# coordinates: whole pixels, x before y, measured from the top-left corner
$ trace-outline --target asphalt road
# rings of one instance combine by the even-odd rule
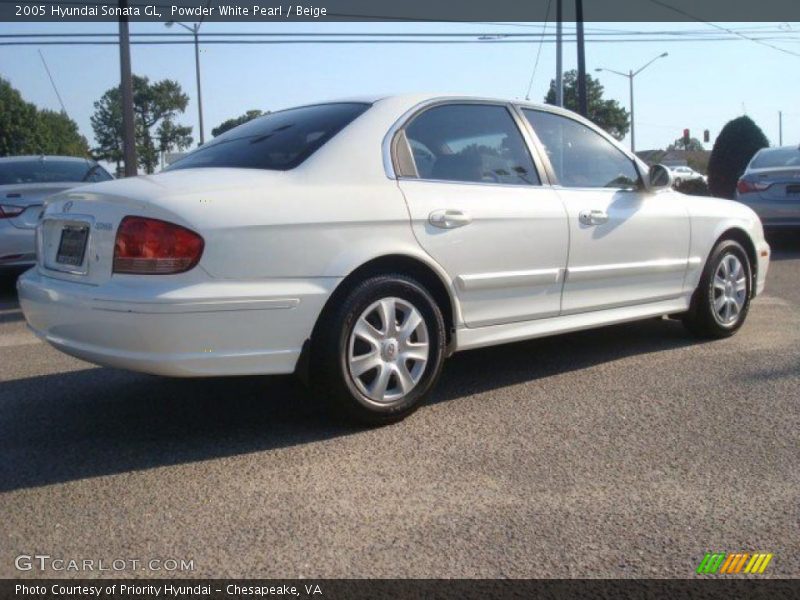
[[[27,332],[8,279],[0,294],[0,577],[77,575],[50,571],[18,573],[13,560],[20,554],[48,554],[55,558],[194,560],[193,577],[691,577],[705,551],[761,551],[775,554],[766,574],[800,578],[800,236],[778,242],[765,295],[754,303],[746,326],[732,339],[702,344],[687,336],[679,323],[655,320],[459,354],[448,362],[434,401],[403,423],[376,430],[351,429],[331,422],[324,409],[291,378],[172,380],[96,367],[57,353]],[[123,576],[160,576],[168,572],[124,570]]]

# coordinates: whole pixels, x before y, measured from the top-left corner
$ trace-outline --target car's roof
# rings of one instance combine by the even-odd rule
[[[0,157],[0,162],[24,162],[34,160],[55,160],[71,162],[94,162],[93,159],[82,157],[55,155],[22,155],[18,156],[14,156]]]
[[[416,93],[369,95],[362,95],[329,99],[322,101],[309,103],[305,105],[356,102],[373,104],[384,101],[395,101],[415,105],[423,102],[440,99],[445,100],[451,99],[456,100],[460,99],[480,102],[480,101],[496,103],[510,103],[537,108],[545,108],[549,110],[565,110],[555,106],[541,103],[531,102],[523,99],[473,95],[448,92],[446,93],[420,92]]]

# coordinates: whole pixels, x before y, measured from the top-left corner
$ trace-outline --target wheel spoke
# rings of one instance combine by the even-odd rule
[[[726,283],[725,279],[724,279],[718,275],[717,274],[714,278],[714,288],[723,291],[725,290]]]
[[[415,310],[411,310],[398,332],[398,340],[403,343],[410,339],[413,333],[422,322],[422,316]]]
[[[380,340],[384,337],[382,333],[369,323],[363,315],[358,321],[353,331],[354,335],[369,343],[374,348],[379,348]]]
[[[738,259],[734,256],[730,256],[729,259],[730,263],[729,268],[729,275],[731,279],[738,279],[741,269],[741,264]]]
[[[726,297],[723,295],[718,296],[714,301],[714,307],[718,314],[720,314],[720,312],[724,306],[726,302]]]
[[[373,382],[369,391],[371,396],[378,399],[383,400],[385,397],[389,381],[393,371],[389,364],[381,362],[379,373]]]
[[[722,278],[726,280],[729,276],[729,266],[727,261],[727,257],[724,257],[720,264],[720,269],[722,272]]]
[[[746,290],[746,278],[744,277],[739,278],[741,279],[736,280],[735,285],[735,290],[738,292],[745,292]]]
[[[374,349],[373,351],[367,354],[352,358],[350,361],[350,368],[351,372],[354,377],[359,377],[365,373],[381,365],[380,354],[378,350]]]
[[[390,298],[380,300],[378,308],[382,323],[382,333],[387,337],[393,335],[396,331],[396,306],[394,300]]]
[[[403,360],[425,361],[428,357],[428,344],[410,344],[406,346],[401,354]]]
[[[740,312],[740,308],[738,302],[734,300],[731,300],[729,304],[730,304],[731,310],[731,315],[732,317],[736,317],[739,313]]]
[[[731,302],[727,300],[726,301],[724,305],[724,315],[723,317],[726,322],[730,320],[731,318]]]
[[[403,394],[407,393],[414,387],[415,383],[410,373],[406,367],[405,363],[402,361],[395,366],[395,374]]]

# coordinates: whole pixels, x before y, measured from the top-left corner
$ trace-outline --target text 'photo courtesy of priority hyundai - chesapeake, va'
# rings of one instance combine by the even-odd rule
[[[797,597],[800,591],[800,215],[800,79],[788,75],[800,66],[800,6],[789,0],[658,0],[550,0],[446,3],[334,0],[309,5],[215,0],[0,2],[0,598],[324,598],[701,597]]]

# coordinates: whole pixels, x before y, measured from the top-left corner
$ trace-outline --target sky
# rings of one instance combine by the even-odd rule
[[[273,110],[335,98],[408,92],[440,92],[524,99],[533,73],[530,99],[541,102],[555,73],[555,44],[543,44],[534,74],[539,41],[527,43],[491,43],[423,45],[203,45],[201,52],[202,87],[206,139],[217,124],[252,109]],[[785,38],[771,43],[789,50],[791,54],[741,38],[731,41],[588,42],[586,48],[587,70],[605,86],[605,95],[629,109],[628,78],[594,70],[599,67],[621,71],[636,70],[656,55],[669,52],[635,78],[636,150],[664,148],[689,128],[692,136],[701,139],[703,130],[709,128],[712,142],[726,121],[746,113],[763,129],[773,146],[778,144],[778,111],[783,111],[783,144],[800,143],[800,23],[724,23],[726,29],[780,27]],[[119,81],[119,54],[116,46],[0,46],[0,72],[26,99],[42,108],[61,109],[37,50],[42,51],[69,115],[78,123],[81,133],[94,144],[90,120],[94,102]],[[436,23],[205,23],[200,32],[471,32],[541,32],[543,24]],[[132,46],[132,72],[155,80],[176,79],[191,99],[180,123],[193,126],[197,141],[197,114],[194,51],[192,45]],[[0,34],[17,33],[117,32],[115,23],[0,23]],[[634,31],[707,31],[718,34],[713,25],[702,23],[588,23],[586,28]],[[176,31],[166,29],[163,23],[131,23],[131,33]],[[564,46],[564,70],[574,69],[577,61],[574,42]]]

